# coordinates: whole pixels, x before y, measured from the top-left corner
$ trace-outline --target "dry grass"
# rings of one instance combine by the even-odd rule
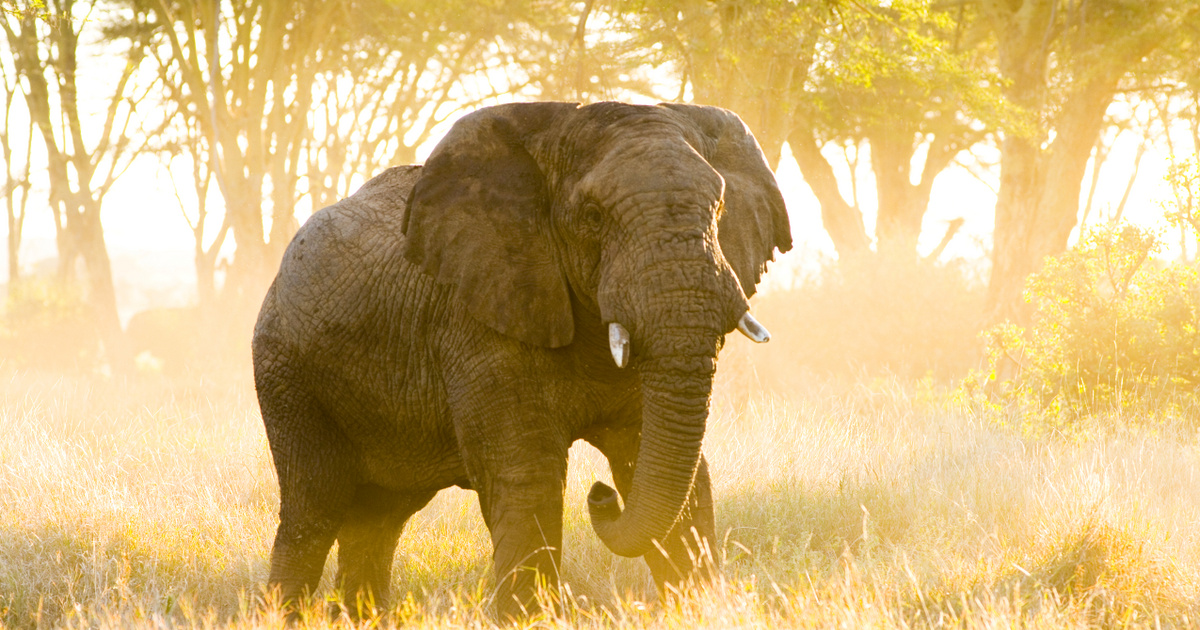
[[[570,591],[562,614],[532,621],[546,627],[726,628],[731,627],[1113,627],[1190,626],[1200,622],[1200,451],[1197,436],[1130,434],[1071,440],[1020,436],[954,403],[952,392],[885,379],[847,384],[788,374],[756,375],[752,349],[735,340],[726,350],[706,446],[715,481],[725,581],[679,599],[658,600],[643,564],[608,554],[590,530],[584,509],[587,487],[609,473],[596,451],[579,444],[573,454],[567,500],[565,578]],[[262,592],[279,499],[250,381],[243,374],[182,382],[159,378],[119,379],[9,374],[2,390],[0,461],[0,623],[13,627],[277,627],[280,612]],[[397,606],[369,624],[438,627],[486,626],[490,545],[471,492],[447,491],[409,524],[396,559]],[[323,603],[316,603],[304,624],[327,626]]]

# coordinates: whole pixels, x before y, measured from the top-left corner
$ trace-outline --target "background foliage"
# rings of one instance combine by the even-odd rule
[[[1159,232],[1124,224],[1093,229],[1075,246],[1058,256],[1049,258],[1041,271],[1029,277],[1025,296],[1034,308],[1033,322],[1028,329],[1006,322],[987,331],[991,388],[1005,402],[1026,408],[1024,423],[1046,428],[1065,428],[1090,415],[1116,416],[1119,424],[1171,421],[1193,426],[1200,380],[1200,272],[1194,264],[1154,258],[1164,244]],[[1194,193],[1197,185],[1193,159],[1170,171],[1173,183]],[[1190,209],[1179,201],[1166,212],[1174,222],[1189,230]]]

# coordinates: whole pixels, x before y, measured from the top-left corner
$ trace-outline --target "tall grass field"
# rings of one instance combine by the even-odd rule
[[[1098,429],[1065,435],[1024,433],[995,408],[975,403],[955,382],[890,378],[831,379],[787,370],[785,356],[732,339],[723,352],[705,446],[714,479],[722,579],[679,595],[659,596],[642,561],[615,557],[589,529],[585,497],[593,480],[611,482],[604,458],[581,442],[571,453],[561,607],[526,621],[530,626],[667,628],[868,627],[1200,627],[1200,444],[1193,424]],[[0,622],[5,627],[280,627],[285,617],[265,588],[279,496],[250,376],[247,370],[182,378],[49,375],[8,371],[0,384]],[[359,622],[329,614],[337,547],[330,555],[320,600],[305,610],[299,625],[315,627],[489,627],[490,543],[473,492],[447,490],[408,524],[395,558],[393,607]]]

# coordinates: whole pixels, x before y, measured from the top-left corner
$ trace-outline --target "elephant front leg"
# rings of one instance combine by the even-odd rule
[[[706,459],[702,455],[693,486],[679,520],[659,545],[660,549],[643,556],[649,567],[659,590],[678,589],[690,582],[709,581],[716,575],[718,567],[714,513],[711,485]],[[614,483],[623,498],[627,497],[632,485],[633,474],[639,446],[639,433],[634,429],[617,430],[605,429],[586,439],[609,459]]]
[[[550,402],[558,398],[541,379],[525,380],[528,375],[542,373],[528,366],[499,360],[513,357],[505,356],[465,374],[463,379],[450,379],[448,390],[459,448],[472,487],[478,494],[482,515],[492,537],[495,580],[494,607],[499,620],[519,620],[540,609],[539,591],[556,597],[562,544],[563,501],[570,441],[560,410]]]
[[[289,620],[295,620],[304,600],[313,595],[320,580],[326,558],[335,539],[341,519],[330,516],[313,517],[308,515],[300,517],[292,516],[293,511],[288,509],[285,500],[272,551],[268,584],[273,588],[278,588],[281,606],[288,611]]]
[[[494,545],[494,568],[496,581],[495,606],[500,618],[518,618],[538,609],[540,605],[537,599],[539,588],[552,595],[556,592],[558,581],[558,568],[561,562],[563,495],[565,480],[565,453],[561,474],[553,468],[532,474],[528,471],[513,475],[502,475],[493,480],[492,488],[480,491],[480,502]]]
[[[500,619],[518,619],[538,610],[541,604],[538,599],[539,588],[543,593],[556,594],[561,560],[563,497],[566,472],[566,448],[556,456],[549,456],[542,449],[532,448],[504,464],[482,473],[471,481],[479,493],[480,506],[494,545],[495,609]]]

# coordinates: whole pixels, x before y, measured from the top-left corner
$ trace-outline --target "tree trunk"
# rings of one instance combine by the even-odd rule
[[[1177,21],[1184,13],[1198,14],[1193,8],[1164,21],[1163,10],[1175,6],[1171,3],[1112,3],[1082,11],[1053,0],[1025,0],[1021,2],[982,1],[983,18],[993,25],[1007,99],[1029,114],[1025,126],[1007,130],[1001,146],[1001,182],[996,205],[992,278],[989,286],[988,307],[993,320],[1013,319],[1024,323],[1032,313],[1020,298],[1027,276],[1041,268],[1046,257],[1064,251],[1079,214],[1083,175],[1108,109],[1122,77],[1141,64],[1180,27]]]
[[[7,253],[8,275],[8,283],[10,287],[14,286],[20,280],[19,263],[19,250],[21,239],[21,229],[14,212],[14,203],[10,195],[7,202],[8,216]]]
[[[51,13],[60,17],[44,25],[33,12],[0,21],[14,55],[14,65],[26,83],[25,99],[32,127],[37,129],[45,149],[49,184],[49,204],[54,217],[59,258],[59,280],[65,283],[75,281],[75,264],[81,257],[85,265],[87,295],[93,321],[103,340],[108,361],[115,370],[124,371],[132,367],[118,317],[111,265],[103,236],[100,211],[103,196],[122,169],[120,161],[123,156],[134,155],[141,149],[130,149],[126,141],[137,131],[117,118],[118,105],[123,102],[131,114],[138,104],[127,82],[140,60],[145,40],[131,41],[123,74],[107,103],[108,118],[94,147],[86,147],[87,125],[79,113],[77,87],[80,31],[88,21],[75,19],[73,0],[62,0],[46,4]],[[106,178],[95,181],[102,170],[107,170]]]
[[[8,188],[6,198],[7,224],[8,228],[7,241],[8,280],[10,288],[20,280],[19,251],[22,240],[23,228],[30,188],[27,170],[23,180],[18,181],[10,171],[8,178]],[[21,195],[20,203],[16,198],[19,190]],[[6,165],[11,168],[10,158],[6,160]],[[29,169],[27,160],[25,168]]]
[[[7,223],[7,248],[8,280],[10,288],[20,280],[19,252],[30,191],[30,164],[32,153],[33,127],[31,123],[25,128],[24,153],[21,157],[22,165],[19,171],[15,169],[12,146],[14,138],[12,132],[12,107],[19,89],[19,80],[9,84],[6,68],[4,79],[5,96],[4,127],[0,137],[0,155],[5,165],[5,181],[4,186]]]
[[[912,183],[914,156],[920,145],[918,127],[897,120],[890,126],[868,130],[871,162],[876,181],[878,208],[876,234],[879,250],[916,261],[918,257],[917,247],[924,219],[928,209],[934,181],[950,164],[956,155],[974,141],[974,134],[953,128],[940,130],[929,138],[918,183]]]
[[[268,247],[264,237],[263,219],[259,203],[263,197],[258,194],[227,198],[227,212],[231,213],[231,231],[236,244],[236,253],[230,266],[225,285],[225,294],[236,301],[256,295],[255,287],[262,283],[261,279],[267,272],[269,265]]]
[[[924,195],[911,183],[910,178],[915,136],[915,131],[910,132],[902,128],[896,132],[882,130],[869,136],[871,163],[875,175],[878,204],[876,230],[879,251],[892,255],[916,260],[918,239],[924,215],[928,205],[928,190]]]
[[[831,166],[821,153],[819,144],[810,129],[799,126],[788,135],[788,143],[806,182],[820,203],[823,225],[832,240],[840,258],[845,259],[870,251],[870,240],[865,230],[861,212],[845,201],[838,188],[837,181]]]
[[[1058,254],[1066,249],[1070,235],[1077,223],[1083,179],[1089,157],[1102,127],[1104,114],[1115,92],[1117,76],[1093,78],[1068,96],[1057,119],[1055,139],[1046,149],[1041,149],[1039,138],[1010,135],[1001,144],[1001,181],[996,207],[992,274],[988,292],[988,307],[994,322],[1007,319],[1025,323],[1031,314],[1030,308],[1021,298],[1026,278],[1040,269],[1046,257]]]
[[[116,294],[111,265],[99,219],[99,204],[95,203],[94,207],[89,208],[79,215],[80,219],[74,231],[76,244],[87,268],[87,285],[88,301],[91,306],[95,324],[105,347],[105,355],[114,370],[120,372],[132,371],[132,358],[118,316]]]
[[[203,245],[199,244],[194,249],[194,263],[197,281],[197,298],[199,305],[203,308],[208,308],[214,306],[217,296],[215,279],[217,253],[217,248],[205,252]]]

